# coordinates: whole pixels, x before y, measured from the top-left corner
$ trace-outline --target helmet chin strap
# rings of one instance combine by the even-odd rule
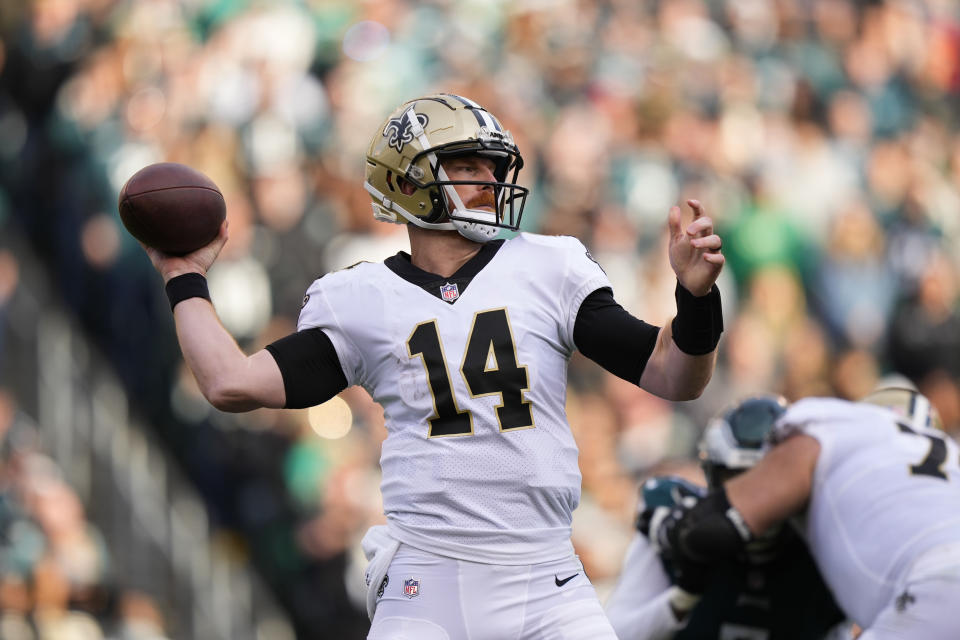
[[[459,218],[472,218],[472,220],[456,220],[451,218],[449,223],[430,224],[424,223],[401,209],[401,215],[419,227],[439,229],[442,224],[444,229],[455,229],[464,237],[475,242],[484,243],[494,238],[499,233],[499,228],[490,223],[496,223],[496,213],[479,209],[469,209],[465,206],[455,188],[451,185],[442,185],[448,201],[454,203],[453,211]],[[431,148],[429,140],[412,106],[407,111],[408,120],[411,124],[411,134],[415,136],[423,149]],[[426,155],[430,165],[437,167],[437,176],[441,182],[449,182],[449,178],[439,161],[435,153],[431,152]]]

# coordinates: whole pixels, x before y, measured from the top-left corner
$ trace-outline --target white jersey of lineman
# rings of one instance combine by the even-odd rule
[[[567,363],[574,349],[573,328],[580,304],[589,293],[611,284],[577,238],[523,234],[506,241],[462,292],[445,286],[452,305],[408,281],[382,263],[364,263],[324,276],[311,284],[297,329],[322,327],[333,343],[349,385],[358,384],[383,406],[388,434],[381,456],[383,502],[390,534],[405,544],[455,558],[503,564],[529,564],[556,560],[571,555],[571,516],[581,497],[578,453],[565,413]]]
[[[870,626],[879,612],[893,601],[902,582],[918,555],[935,547],[960,540],[960,452],[955,442],[937,429],[915,430],[898,423],[898,416],[888,409],[868,404],[814,397],[795,403],[778,422],[774,434],[778,440],[797,430],[817,439],[821,447],[814,474],[812,491],[803,526],[809,547],[822,574],[844,611],[862,626]]]

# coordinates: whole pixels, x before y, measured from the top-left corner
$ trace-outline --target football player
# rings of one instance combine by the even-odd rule
[[[775,444],[761,462],[689,507],[680,507],[651,525],[651,534],[670,555],[686,557],[686,562],[712,563],[741,554],[742,549],[785,518],[800,514],[799,524],[817,566],[846,615],[863,629],[862,640],[955,640],[960,634],[956,611],[960,610],[960,449],[939,427],[939,418],[927,399],[913,388],[883,386],[858,403],[826,398],[804,399],[794,404],[778,422],[772,435]]]
[[[695,504],[708,490],[676,477],[655,477],[644,482],[637,524],[638,531],[628,551],[618,584],[606,602],[606,610],[620,640],[647,640],[723,638],[752,638],[812,640],[822,638],[844,619],[842,614],[819,574],[801,538],[791,526],[775,527],[746,546],[741,555],[719,566],[688,562],[659,551],[648,538],[651,515],[659,510]],[[781,396],[765,395],[747,398],[711,419],[699,443],[699,456],[709,489],[719,488],[726,481],[756,464],[763,457],[767,437],[786,408],[786,401]]]
[[[452,94],[435,94],[409,101],[397,108],[375,132],[366,156],[366,186],[377,220],[406,225],[411,248],[379,263],[364,263],[320,277],[308,288],[296,332],[247,357],[220,324],[207,296],[204,275],[226,240],[226,228],[209,246],[181,258],[147,250],[166,283],[184,356],[208,401],[224,411],[244,411],[260,407],[306,407],[322,403],[352,384],[362,386],[383,406],[388,434],[381,450],[382,492],[387,524],[369,531],[363,546],[371,560],[367,575],[371,638],[522,638],[613,639],[614,633],[571,545],[571,513],[581,497],[578,453],[565,414],[567,362],[576,348],[608,370],[666,399],[685,400],[698,397],[712,375],[722,323],[716,280],[724,262],[720,240],[699,202],[689,200],[690,219],[676,206],[669,213],[669,259],[677,277],[677,315],[662,328],[632,317],[615,301],[608,278],[578,239],[522,233],[508,240],[495,238],[502,229],[518,231],[528,190],[516,182],[524,161],[511,136],[495,116],[472,100]]]

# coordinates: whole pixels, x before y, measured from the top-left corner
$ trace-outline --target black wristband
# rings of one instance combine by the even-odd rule
[[[202,275],[198,273],[187,273],[175,277],[169,280],[165,286],[165,290],[170,303],[171,312],[179,302],[187,299],[196,297],[203,298],[209,301],[210,299],[206,278]]]
[[[680,350],[689,355],[705,355],[715,350],[723,330],[723,324],[720,292],[715,284],[707,295],[699,297],[694,296],[678,282],[675,293],[677,313],[672,323],[672,336],[675,343]]]

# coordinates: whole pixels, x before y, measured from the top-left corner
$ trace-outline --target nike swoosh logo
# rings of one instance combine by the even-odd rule
[[[580,574],[576,573],[566,578],[561,580],[555,574],[555,583],[557,587],[561,587]]]

